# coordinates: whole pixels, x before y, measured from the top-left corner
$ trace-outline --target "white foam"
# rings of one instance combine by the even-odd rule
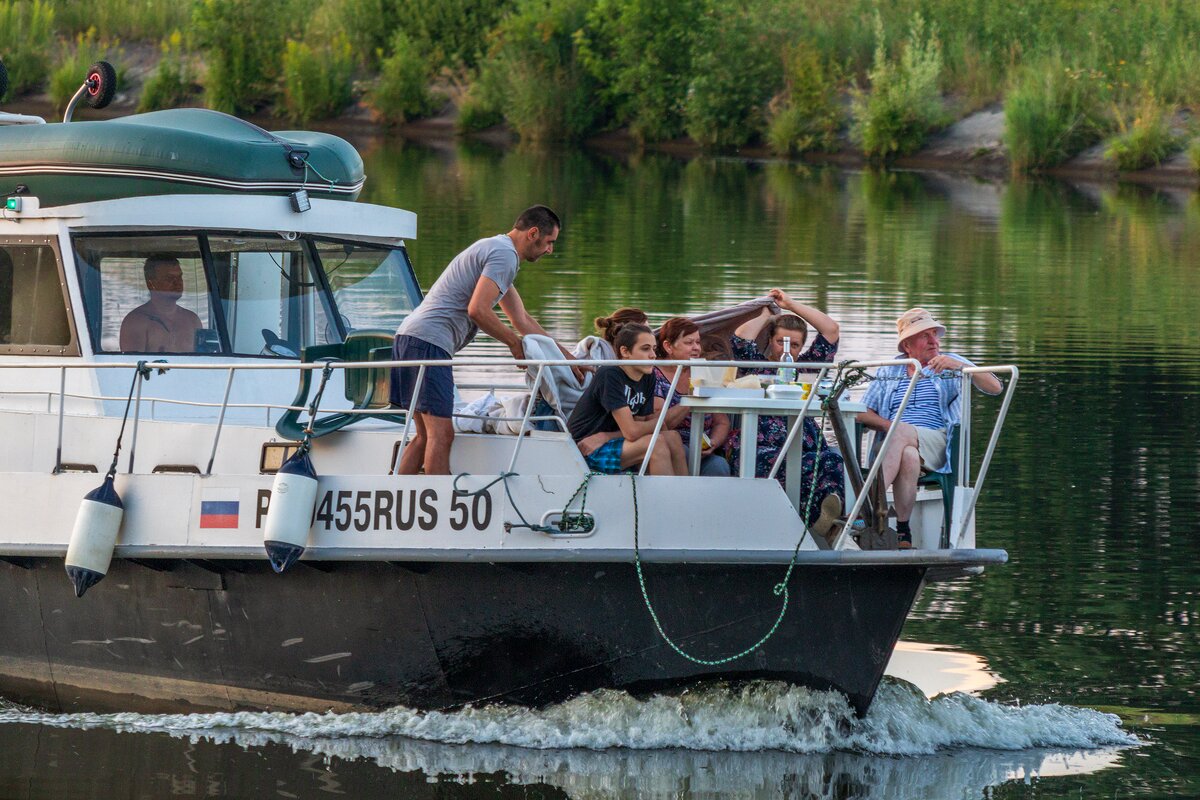
[[[254,712],[175,715],[109,714],[55,714],[0,707],[0,723],[8,722],[210,736],[220,739],[258,733],[297,739],[373,739],[399,736],[444,743],[495,743],[535,749],[647,749],[684,748],[697,751],[778,751],[813,754],[839,752],[911,757],[965,748],[1017,751],[1035,748],[1096,748],[1138,744],[1137,738],[1123,730],[1116,715],[1056,704],[1015,707],[956,693],[928,700],[912,685],[887,678],[865,719],[856,719],[842,694],[818,692],[774,682],[759,682],[736,688],[718,686],[640,700],[620,691],[598,691],[543,709],[491,706],[447,712],[420,712],[401,707],[373,713],[301,714]]]

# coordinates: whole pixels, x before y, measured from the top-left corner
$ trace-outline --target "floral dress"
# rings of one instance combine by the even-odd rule
[[[670,389],[671,381],[659,368],[655,367],[654,372],[655,383],[654,396],[665,399]],[[675,429],[679,434],[685,448],[689,447],[690,437],[691,414],[687,414]],[[707,413],[704,417],[704,432],[711,437],[713,422],[713,415]],[[679,404],[683,396],[680,391],[680,387],[676,387],[676,391],[672,397],[671,401],[667,408],[672,408]]]
[[[827,444],[815,421],[806,417],[803,421],[803,449],[801,487],[801,500],[807,503],[815,470],[817,476],[816,488],[809,511],[807,522],[812,525],[819,515],[821,502],[831,494],[835,494],[844,501],[844,467],[842,457],[838,451]],[[787,418],[782,416],[765,416],[759,416],[756,447],[756,477],[767,477],[773,464],[788,436]],[[798,357],[797,362],[833,362],[838,346],[817,334],[811,346]],[[731,339],[734,361],[768,361],[755,342],[734,335]],[[740,463],[740,436],[745,432],[735,429],[728,439],[734,464]],[[745,369],[739,375],[750,374],[777,375],[777,369]],[[780,465],[777,477],[781,484],[786,485],[786,463]]]

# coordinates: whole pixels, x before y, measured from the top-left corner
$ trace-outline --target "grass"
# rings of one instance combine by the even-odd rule
[[[1111,124],[1103,117],[1107,83],[1096,72],[1072,67],[1056,54],[1028,66],[1019,73],[1008,92],[1005,103],[1006,141],[1013,170],[1017,172],[1033,172],[1060,164],[1100,139]]]
[[[40,0],[25,2],[10,0],[0,0],[0,54],[8,71],[9,83],[5,96],[0,96],[0,102],[34,89],[44,82],[50,65],[48,56],[54,36],[54,9],[47,3]]]
[[[137,110],[141,112],[146,112],[179,106],[188,101],[194,92],[195,78],[187,55],[183,50],[181,31],[175,31],[161,43],[162,58],[145,82]]]
[[[1121,171],[1141,170],[1158,165],[1181,146],[1183,140],[1172,132],[1171,125],[1177,109],[1174,105],[1161,103],[1152,92],[1146,92],[1132,120],[1126,122],[1123,115],[1117,114],[1119,133],[1109,144],[1105,152],[1105,157],[1114,161]]]
[[[119,37],[124,41],[159,41],[168,37],[173,31],[187,29],[191,13],[191,3],[184,0],[52,0],[58,30],[67,37],[84,34],[93,27],[103,39]]]

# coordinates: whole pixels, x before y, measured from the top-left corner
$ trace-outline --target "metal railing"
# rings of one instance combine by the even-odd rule
[[[637,474],[646,475],[652,454],[661,439],[666,413],[677,393],[682,368],[697,366],[765,371],[793,370],[816,374],[797,421],[777,455],[767,478],[774,479],[818,397],[817,387],[834,367],[828,363],[678,360],[538,360],[476,357],[456,360],[284,363],[190,363],[150,362],[153,370],[226,371],[222,402],[142,397],[141,379],[135,387],[128,471],[133,473],[139,422],[143,402],[219,409],[205,476],[211,475],[229,409],[265,409],[269,425],[271,412],[307,411],[305,407],[279,403],[230,402],[236,372],[324,370],[327,365],[336,370],[419,367],[413,395],[418,396],[428,367],[448,366],[452,368],[504,367],[537,368],[531,385],[525,386],[489,382],[461,383],[464,389],[511,388],[530,393],[516,436],[507,471],[515,472],[525,435],[532,422],[555,421],[565,434],[565,422],[559,415],[533,415],[533,409],[549,367],[655,366],[676,368],[663,404],[663,413],[659,413]],[[1020,373],[1015,365],[965,367],[962,372],[964,402],[960,445],[959,486],[970,487],[970,376],[980,373],[1002,373],[1010,376],[968,506],[962,516],[958,539],[963,535],[975,509]],[[44,369],[60,371],[55,472],[61,468],[66,398],[99,401],[121,401],[126,397],[67,393],[67,370],[135,370],[148,362],[85,362],[43,361],[34,363],[1,363],[0,369]],[[894,418],[901,417],[921,376],[918,362],[909,358],[851,362],[849,369],[869,369],[893,365],[912,366],[914,370]],[[405,412],[403,432],[390,469],[395,472],[412,431],[412,415],[402,408],[381,409],[337,409],[337,413],[368,417]],[[872,486],[893,438],[894,426],[889,429],[863,483]],[[859,493],[846,518],[852,520],[861,512],[867,491]],[[47,395],[48,411],[55,392],[25,391],[0,392],[4,395]],[[515,422],[517,417],[484,417],[455,413],[459,417]],[[836,549],[847,532],[843,529],[831,545]]]

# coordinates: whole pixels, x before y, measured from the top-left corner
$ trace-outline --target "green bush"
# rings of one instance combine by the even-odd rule
[[[854,90],[851,110],[855,119],[854,136],[865,155],[874,160],[885,160],[897,155],[905,155],[915,151],[923,144],[928,133],[946,122],[939,86],[942,65],[941,46],[935,28],[930,27],[927,32],[923,16],[914,14],[899,61],[894,61],[888,57],[882,20],[876,15],[876,47],[874,64],[869,73],[870,91]]]
[[[306,43],[288,40],[283,58],[282,112],[293,123],[306,123],[314,119],[325,119],[335,116],[352,102],[352,84],[354,60],[350,43],[344,35],[340,35],[327,45],[315,50]]]
[[[747,13],[741,4],[723,3],[701,34],[693,61],[693,78],[689,86],[685,108],[685,125],[688,135],[706,149],[734,148],[761,134],[765,126],[765,107],[782,83],[783,76],[778,43],[774,41],[774,32],[761,26],[760,20]]]
[[[617,124],[627,124],[638,141],[659,141],[677,137],[684,132],[684,109],[693,70],[693,52],[708,4],[707,0],[599,0],[588,13],[586,25],[577,35],[581,62],[602,88],[599,98],[611,109]]]
[[[486,34],[493,29],[515,5],[514,0],[391,0],[394,10],[394,26],[400,26],[418,51],[435,67],[475,68],[486,47]]]
[[[379,79],[369,98],[370,105],[385,123],[397,124],[434,113],[436,104],[429,91],[429,82],[432,70],[425,58],[403,30],[398,30],[391,40],[391,54],[382,61]]]
[[[50,97],[57,111],[62,112],[85,79],[88,68],[97,61],[107,56],[109,45],[96,40],[96,30],[93,28],[84,33],[77,34],[73,48],[53,70],[50,75],[49,90]],[[118,74],[117,87],[123,85]]]
[[[1110,143],[1105,151],[1105,157],[1114,160],[1119,170],[1128,171],[1144,169],[1157,165],[1181,146],[1181,139],[1172,133],[1170,126],[1176,110],[1175,106],[1161,103],[1152,92],[1146,92],[1134,118],[1127,122],[1122,116],[1118,116],[1119,133]]]
[[[767,140],[773,151],[780,155],[798,154],[810,150],[830,150],[837,146],[837,134],[843,123],[843,111],[840,102],[836,72],[824,63],[819,51],[811,45],[800,45],[789,51],[785,63],[785,88],[772,104]]]
[[[1188,149],[1188,155],[1194,169],[1200,171],[1200,139],[1193,140]]]
[[[57,28],[67,34],[86,34],[88,29],[94,28],[108,36],[119,37],[127,41],[160,40],[169,36],[171,32],[186,27],[190,14],[190,3],[179,0],[55,0]]]
[[[1109,126],[1103,116],[1105,88],[1093,71],[1068,67],[1059,56],[1053,55],[1028,65],[1019,71],[1010,88],[1005,101],[1005,139],[1014,172],[1027,172],[1058,165],[1100,139]]]
[[[162,57],[155,69],[146,79],[137,109],[139,113],[175,107],[184,103],[191,97],[194,87],[194,76],[187,57],[182,48],[182,34],[175,30],[169,37],[165,38],[161,44]]]
[[[206,103],[211,108],[229,113],[252,112],[272,98],[281,69],[286,40],[299,32],[290,29],[287,23],[291,18],[286,0],[198,0],[193,16],[193,28],[197,46],[202,49],[207,71],[204,80]]]
[[[505,121],[502,105],[502,94],[491,90],[491,73],[485,60],[479,76],[459,99],[456,129],[461,133],[473,133],[490,128]]]
[[[516,9],[494,30],[492,45],[481,66],[478,92],[473,95],[474,106],[466,103],[467,120],[459,125],[481,125],[492,117],[487,111],[500,112],[522,139],[536,141],[577,139],[589,132],[597,118],[598,110],[595,103],[596,82],[579,61],[574,33],[584,25],[592,0],[522,0]]]
[[[390,0],[320,0],[319,5],[314,9],[304,30],[303,41],[317,50],[330,45],[337,39],[343,38],[348,41],[355,59],[361,66],[376,70],[393,30],[399,25],[393,12],[395,3]]]
[[[52,51],[54,24],[54,10],[49,3],[38,0],[23,2],[19,0],[0,0],[0,55],[8,72],[9,84],[6,94],[0,97],[1,102],[40,86],[45,80],[49,67],[48,53]]]

